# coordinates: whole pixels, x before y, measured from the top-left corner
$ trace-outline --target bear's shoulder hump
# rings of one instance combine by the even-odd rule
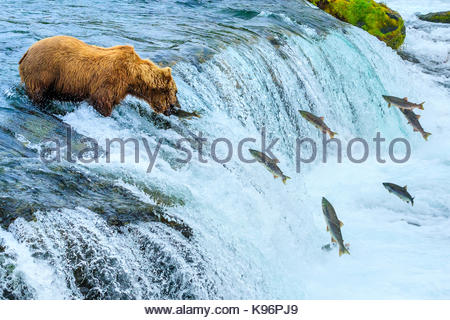
[[[134,47],[130,45],[119,45],[112,48],[122,51],[131,53],[135,53]]]

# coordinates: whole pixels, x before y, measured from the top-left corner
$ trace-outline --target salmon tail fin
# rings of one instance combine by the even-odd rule
[[[420,110],[424,110],[423,104],[426,102],[423,102],[419,104],[419,108]]]
[[[350,255],[350,253],[347,248],[343,247],[340,247],[339,250],[339,256],[343,256],[341,255],[346,254]]]
[[[28,49],[27,52],[23,55],[21,59],[20,59],[18,64],[20,65],[23,61],[26,56],[27,56],[28,52]]]
[[[412,197],[411,201],[411,205],[414,206],[414,201],[415,197]]]
[[[336,134],[337,136],[337,133],[335,132],[330,131],[329,135],[330,133],[330,138],[333,139]]]
[[[428,141],[428,137],[432,134],[431,133],[425,132],[423,136],[426,141]]]
[[[285,185],[287,183],[285,182],[289,179],[291,179],[291,178],[287,176],[283,176],[282,181]]]

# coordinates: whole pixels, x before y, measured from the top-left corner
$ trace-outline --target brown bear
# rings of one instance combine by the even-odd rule
[[[77,102],[87,100],[102,116],[110,116],[114,107],[129,94],[144,100],[158,113],[169,115],[179,106],[177,98],[177,88],[169,67],[161,68],[149,60],[142,59],[137,55],[132,46],[123,45],[105,48],[87,44],[73,37],[65,36],[56,36],[41,40],[33,44],[19,61],[19,70],[21,79],[25,84],[26,91],[31,100],[39,105],[50,99]]]

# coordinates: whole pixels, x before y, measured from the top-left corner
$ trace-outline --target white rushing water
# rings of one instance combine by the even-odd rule
[[[263,38],[250,43],[233,44],[199,65],[183,62],[176,64],[173,69],[183,107],[189,110],[199,110],[203,117],[186,122],[171,118],[171,124],[183,130],[160,130],[152,126],[138,111],[137,100],[130,98],[108,118],[103,118],[85,103],[62,118],[77,131],[97,140],[103,145],[106,138],[145,137],[153,150],[159,137],[172,142],[190,132],[202,132],[208,140],[204,149],[209,150],[213,139],[223,137],[233,142],[233,159],[225,165],[217,163],[206,153],[207,164],[197,162],[196,150],[192,161],[185,165],[175,165],[174,159],[185,155],[164,142],[152,172],[147,174],[148,156],[141,151],[139,164],[134,163],[132,149],[127,149],[125,164],[120,164],[118,148],[112,150],[112,162],[86,165],[93,173],[118,175],[154,185],[183,199],[186,205],[168,209],[171,215],[181,219],[193,229],[194,239],[188,242],[171,229],[137,222],[123,233],[115,231],[93,213],[83,208],[36,215],[37,222],[17,221],[0,236],[17,248],[17,263],[20,269],[35,269],[40,271],[25,272],[25,283],[37,292],[36,298],[80,298],[83,293],[77,291],[70,266],[64,260],[72,245],[80,247],[80,268],[94,270],[92,276],[104,279],[114,278],[110,288],[97,288],[135,297],[260,298],[312,299],[333,299],[448,298],[450,293],[449,211],[450,207],[450,144],[448,136],[450,125],[450,93],[439,73],[425,72],[424,64],[445,64],[445,52],[450,44],[439,26],[427,25],[433,32],[409,30],[404,50],[421,60],[421,64],[415,64],[401,59],[395,52],[361,30],[351,27],[322,34],[305,27],[308,38],[289,33],[282,38],[280,48]],[[307,136],[317,141],[321,156],[321,136],[297,112],[303,108],[323,117],[343,142],[343,163],[336,163],[336,149],[331,148],[328,164],[318,161],[302,165],[300,173],[296,173],[295,154],[295,138]],[[280,161],[280,168],[291,178],[285,186],[258,164],[244,164],[236,157],[238,142],[247,136],[258,140],[245,145],[258,149],[261,127],[266,128],[269,138],[281,138],[273,150]],[[322,215],[321,198],[326,197],[333,205],[344,224],[342,231],[345,242],[349,242],[351,255],[340,257],[335,249],[327,253],[320,248],[330,241]],[[386,107],[382,94],[406,97],[411,101],[426,101],[420,122],[432,135],[427,142],[410,127],[398,109]],[[387,153],[389,141],[403,136],[411,143],[412,157],[404,164],[392,163]],[[366,138],[370,147],[369,159],[361,164],[352,163],[345,155],[346,144],[354,137]],[[413,208],[383,189],[383,181],[407,186],[410,193],[416,197]],[[48,260],[33,261],[23,244],[15,244],[13,238],[29,243],[43,241],[42,247],[51,252]],[[386,3],[407,16],[407,24],[415,21],[412,15],[416,10],[423,11],[416,2],[395,0]],[[158,249],[164,261],[168,260],[179,271],[167,278],[157,266],[145,267],[155,256]],[[386,140],[382,148],[385,164],[376,163],[374,137],[378,131]],[[85,255],[105,263],[103,268],[81,265]],[[152,202],[129,182],[118,181],[146,202]],[[443,8],[446,1],[433,2],[433,9]],[[142,252],[143,243],[152,248],[151,252]],[[405,150],[399,148],[394,151],[400,158]],[[179,292],[171,293],[173,287],[182,288]],[[225,151],[219,147],[218,154],[222,156]]]
[[[385,4],[400,12],[403,17],[406,21],[407,33],[408,34],[402,47],[402,51],[415,58],[425,67],[426,72],[433,72],[448,88],[450,84],[450,26],[447,24],[424,22],[417,17],[418,14],[426,14],[432,12],[448,11],[450,6],[449,1],[443,0],[433,0],[424,2],[416,0],[411,1],[399,0],[388,0]]]

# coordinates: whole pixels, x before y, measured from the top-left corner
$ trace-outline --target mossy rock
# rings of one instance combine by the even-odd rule
[[[450,23],[450,11],[447,11],[443,12],[431,13],[423,15],[418,15],[419,19],[430,22],[441,23]]]
[[[397,12],[392,10],[385,5],[371,0],[307,0],[317,6],[321,9],[341,20],[361,28],[384,42],[393,49],[399,48],[402,44],[406,35],[406,31],[403,18]]]

